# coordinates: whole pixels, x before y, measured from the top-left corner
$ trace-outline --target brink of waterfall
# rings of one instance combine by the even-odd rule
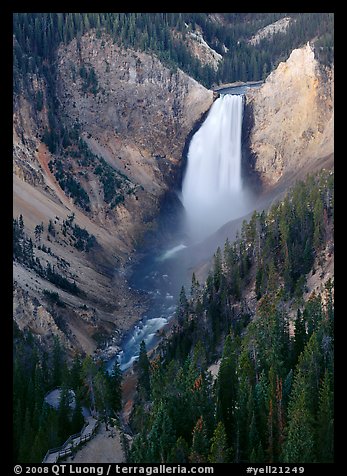
[[[217,99],[214,103],[205,121],[193,137],[189,146],[187,167],[182,186],[182,201],[185,211],[187,230],[191,238],[195,241],[202,239],[211,234],[228,221],[242,216],[247,208],[247,197],[242,185],[241,168],[241,145],[243,106],[243,96],[226,94]]]

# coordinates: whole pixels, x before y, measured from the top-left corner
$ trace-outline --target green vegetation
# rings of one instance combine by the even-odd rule
[[[209,87],[214,83],[262,79],[268,73],[295,48],[311,40],[316,39],[320,59],[329,64],[333,59],[333,29],[334,15],[330,13],[229,13],[219,14],[219,21],[204,13],[14,13],[14,32],[15,38],[14,55],[15,87],[20,84],[21,79],[19,73],[47,73],[47,64],[53,63],[57,47],[62,42],[67,43],[94,28],[98,37],[103,32],[110,34],[115,43],[140,50],[155,52],[161,60],[173,69],[180,68],[204,84]],[[192,55],[187,45],[188,31],[201,30],[207,43],[225,57],[216,72],[211,66],[202,66],[198,59]],[[294,19],[286,33],[278,33],[271,39],[264,39],[255,48],[247,42],[259,29],[285,16],[290,16]],[[83,81],[83,92],[97,94],[98,83],[95,71],[88,65],[82,65],[79,73]]]
[[[56,153],[57,158],[49,162],[49,169],[54,175],[63,191],[73,199],[75,204],[79,206],[87,212],[90,212],[90,199],[87,193],[79,181],[71,174],[72,166],[67,159],[67,156],[78,160],[78,165],[85,168],[94,163],[97,158],[89,149],[84,140],[79,136],[80,132],[80,127],[78,123],[75,123],[71,130],[63,127],[59,134],[53,133],[53,135],[46,130],[44,134],[43,139],[52,153]]]
[[[56,159],[52,160],[49,164],[50,171],[54,174],[60,186],[66,193],[72,197],[75,203],[88,212],[90,211],[90,200],[88,195],[83,187],[71,173],[72,168],[71,159],[77,159],[77,163],[79,167],[84,168],[82,174],[93,173],[99,178],[103,188],[104,201],[112,208],[125,201],[125,194],[130,194],[134,192],[134,186],[126,175],[121,172],[114,169],[101,157],[91,152],[86,142],[79,136],[80,132],[80,125],[76,123],[69,133],[65,128],[63,133],[62,146],[63,151]]]
[[[42,276],[61,289],[69,293],[76,295],[83,295],[83,291],[77,286],[75,282],[71,282],[66,278],[60,274],[55,271],[55,267],[48,263],[47,262],[47,267]]]
[[[41,277],[49,281],[61,289],[72,294],[82,296],[83,292],[76,284],[57,272],[54,264],[53,267],[49,261],[45,268],[39,259],[35,254],[34,249],[36,246],[31,239],[24,233],[24,221],[21,214],[17,219],[13,219],[13,260],[18,262],[28,268],[33,270]],[[76,234],[80,233],[79,241],[81,242],[80,249],[88,249],[95,244],[95,238],[87,233],[76,225],[74,228]],[[51,255],[56,257],[63,267],[66,268],[67,262],[53,254],[53,253],[43,245],[37,248],[43,251],[47,252]],[[48,226],[48,230],[51,236],[55,236],[56,232],[52,220],[50,220]],[[37,225],[35,229],[36,235],[38,230]],[[38,229],[44,229],[41,224]]]
[[[50,291],[46,289],[43,290],[43,295],[45,296],[49,303],[58,305],[60,307],[65,307],[65,304],[61,299],[58,293],[56,292]]]
[[[104,201],[109,204],[113,208],[119,204],[124,202],[125,199],[124,194],[129,194],[134,192],[134,187],[127,176],[119,171],[115,171],[104,159],[99,157],[98,160],[99,162],[97,166],[95,167],[94,172],[99,177],[101,182],[103,186],[104,197]]]
[[[90,211],[90,200],[88,195],[84,189],[78,181],[71,175],[71,171],[65,169],[61,160],[55,159],[54,161],[49,163],[49,167],[52,173],[54,170],[54,174],[59,183],[60,186],[65,193],[73,198],[75,203],[86,211]]]
[[[320,293],[314,292],[304,299],[307,273],[311,272],[315,262],[324,260],[323,251],[332,240],[333,220],[333,174],[323,171],[295,186],[281,203],[274,204],[267,214],[255,212],[248,223],[244,222],[240,235],[234,243],[226,242],[224,252],[217,250],[212,271],[202,287],[193,275],[190,297],[181,290],[173,336],[163,343],[155,359],[149,363],[142,343],[138,368],[138,393],[131,421],[132,427],[137,434],[130,452],[130,461],[135,463],[234,462],[276,463],[283,462],[333,462],[333,375],[334,321],[333,282],[329,279]],[[219,358],[220,364],[218,375],[214,385],[207,368]],[[245,298],[245,292],[253,292],[257,301],[255,310],[249,310]]]
[[[73,246],[80,251],[84,251],[89,252],[97,243],[95,236],[90,234],[86,229],[80,227],[75,223],[73,223],[75,218],[75,213],[67,217],[67,219],[62,221],[61,228],[64,237],[71,237],[73,240]]]
[[[96,241],[95,237],[94,236],[89,234],[87,230],[85,229],[80,228],[76,223],[73,228],[73,235],[77,240],[74,245],[76,249],[82,251],[84,250],[88,252],[95,245]]]
[[[90,92],[95,95],[97,94],[98,90],[98,82],[96,74],[94,69],[91,65],[88,69],[84,64],[80,69],[80,75],[83,81],[82,87],[82,91],[85,93]]]
[[[34,253],[34,245],[31,239],[25,234],[24,229],[24,222],[23,217],[21,214],[17,219],[13,219],[13,258],[19,262],[25,264],[29,267],[35,267],[40,265],[35,261]]]
[[[13,441],[14,461],[21,463],[40,463],[44,457],[48,449],[61,446],[70,435],[79,432],[82,428],[84,421],[82,414],[82,406],[94,409],[107,425],[112,424],[112,418],[116,418],[121,406],[121,373],[116,363],[111,374],[106,373],[101,362],[95,362],[89,357],[82,359],[77,356],[69,364],[59,339],[54,338],[53,351],[49,354],[43,350],[29,331],[23,334],[14,323],[13,405]],[[45,394],[57,387],[61,387],[62,391],[59,407],[56,411],[44,401]],[[74,408],[70,404],[69,389],[74,391],[76,404]]]

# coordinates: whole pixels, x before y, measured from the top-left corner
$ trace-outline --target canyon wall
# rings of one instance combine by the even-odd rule
[[[30,96],[25,90],[14,96],[13,145],[14,172],[13,187],[14,219],[23,216],[26,234],[33,240],[35,255],[43,266],[50,266],[80,289],[82,293],[75,295],[50,282],[24,263],[14,262],[14,318],[20,329],[29,329],[44,341],[50,342],[53,334],[58,334],[72,353],[81,350],[91,354],[111,335],[119,336],[137,320],[146,305],[145,296],[129,287],[127,280],[134,259],[146,232],[156,229],[156,221],[164,195],[177,187],[182,165],[182,155],[188,136],[213,103],[213,93],[178,69],[168,69],[153,55],[119,47],[109,36],[91,32],[58,48],[56,74],[52,80],[55,92],[54,109],[48,107],[46,81],[33,75],[29,79]],[[311,45],[292,51],[288,60],[271,73],[259,89],[249,89],[246,94],[244,117],[246,123],[248,156],[245,164],[258,178],[263,191],[272,190],[277,185],[333,163],[333,71],[324,69],[316,60]],[[44,133],[50,128],[49,113],[69,131],[78,130],[76,141],[58,153],[50,151],[44,141]],[[62,188],[57,175],[56,160],[67,176],[73,177],[87,193],[90,205],[87,209],[81,206]],[[105,184],[113,173],[117,174],[122,200],[110,203],[106,198]],[[76,245],[76,226],[95,238],[95,245],[89,251]],[[34,229],[41,223],[44,230],[38,237]],[[40,97],[42,101],[41,107],[36,107],[32,98]],[[81,156],[77,154],[80,141],[85,148]],[[53,293],[58,293],[59,301],[52,302]]]
[[[134,254],[141,243],[143,233],[156,227],[156,220],[164,194],[176,185],[177,175],[186,138],[194,125],[213,103],[213,93],[179,70],[169,70],[153,55],[121,48],[107,35],[98,37],[92,32],[58,49],[56,75],[52,80],[55,91],[54,108],[48,111],[47,83],[33,74],[29,79],[30,96],[25,90],[14,96],[13,138],[13,177],[14,219],[23,216],[26,235],[33,239],[35,255],[44,267],[50,265],[60,274],[78,286],[83,294],[74,295],[48,281],[24,264],[14,262],[14,318],[20,329],[29,329],[43,340],[50,341],[53,334],[65,335],[64,342],[71,352],[81,350],[91,354],[108,335],[125,331],[137,320],[144,307],[144,297],[128,287],[127,278]],[[78,139],[59,153],[51,152],[44,142],[44,132],[50,128],[49,114],[54,114],[56,121],[70,131],[78,126]],[[89,198],[89,208],[83,208],[62,188],[52,164],[59,159],[65,177],[72,177],[85,191]],[[76,248],[76,239],[65,225],[73,218],[72,225],[84,229],[97,240],[90,251]],[[105,197],[105,184],[114,171],[121,188],[122,200],[112,204]],[[83,72],[91,73],[97,87],[93,90],[85,87],[86,79]],[[46,298],[56,292],[65,307],[60,308]],[[77,157],[79,139],[86,143],[88,151]],[[38,237],[34,231],[36,226],[42,224],[44,231]],[[40,94],[43,106],[37,108],[34,100]],[[94,156],[92,164],[86,159],[89,150]],[[54,229],[52,233],[48,232],[50,222]]]
[[[333,140],[334,120],[334,71],[325,69],[315,60],[314,49],[308,44],[302,48],[294,50],[286,62],[282,62],[267,78],[263,85],[258,89],[248,89],[246,96],[246,109],[245,114],[248,120],[252,125],[250,132],[249,140],[253,166],[263,185],[267,189],[290,176],[302,175],[320,168],[324,165],[331,167],[333,160],[334,144]]]

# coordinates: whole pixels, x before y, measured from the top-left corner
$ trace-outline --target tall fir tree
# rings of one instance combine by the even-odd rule
[[[319,393],[319,403],[317,417],[316,433],[317,455],[319,455],[319,461],[323,463],[334,463],[334,405],[332,385],[332,377],[328,369],[326,369],[321,385]]]
[[[204,421],[202,417],[200,417],[197,422],[194,428],[193,433],[192,445],[189,460],[192,463],[206,463],[207,461],[209,448],[209,444],[206,432]]]
[[[230,452],[228,446],[226,433],[222,422],[218,422],[218,424],[214,432],[213,436],[211,440],[210,453],[209,451],[208,461],[211,463],[228,463],[229,461]]]
[[[150,396],[150,391],[151,387],[150,382],[150,363],[147,354],[146,344],[143,340],[140,345],[139,353],[138,368],[138,390],[140,397],[144,400],[148,400]]]
[[[235,346],[235,341],[230,334],[225,338],[223,353],[218,375],[217,384],[217,417],[224,424],[229,446],[231,446],[235,429],[235,408],[237,396],[237,378],[236,374],[237,362],[237,358]]]

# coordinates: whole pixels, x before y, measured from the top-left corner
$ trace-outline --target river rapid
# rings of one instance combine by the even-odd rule
[[[120,365],[121,370],[125,371],[130,368],[139,355],[139,349],[141,341],[144,340],[148,351],[153,349],[159,340],[158,331],[164,327],[174,315],[178,300],[179,293],[182,285],[187,284],[190,274],[184,265],[184,259],[181,258],[182,251],[188,248],[184,243],[179,243],[172,246],[159,249],[156,253],[148,252],[133,269],[132,277],[129,282],[131,287],[145,293],[149,301],[149,306],[147,311],[142,315],[140,320],[124,337],[121,343],[121,352],[107,363],[107,367],[110,371],[116,359],[117,359]]]
[[[243,183],[241,175],[241,144],[243,109],[243,94],[245,90],[244,86],[219,91],[220,95],[213,104],[205,120],[190,142],[187,158],[187,166],[183,180],[182,189],[178,194],[181,204],[175,211],[176,216],[170,221],[178,225],[165,232],[167,238],[164,244],[160,245],[160,240],[154,238],[152,246],[148,240],[143,252],[143,258],[134,266],[129,285],[149,297],[149,307],[138,322],[124,337],[121,343],[121,352],[105,365],[110,370],[117,359],[123,372],[129,369],[138,357],[141,340],[145,342],[148,351],[154,348],[160,338],[158,333],[174,316],[181,288],[183,284],[188,295],[191,282],[191,277],[196,266],[209,260],[218,246],[223,246],[227,235],[231,240],[240,222],[240,217],[245,217],[253,208],[253,201]],[[226,223],[234,221],[234,228],[225,228]]]

